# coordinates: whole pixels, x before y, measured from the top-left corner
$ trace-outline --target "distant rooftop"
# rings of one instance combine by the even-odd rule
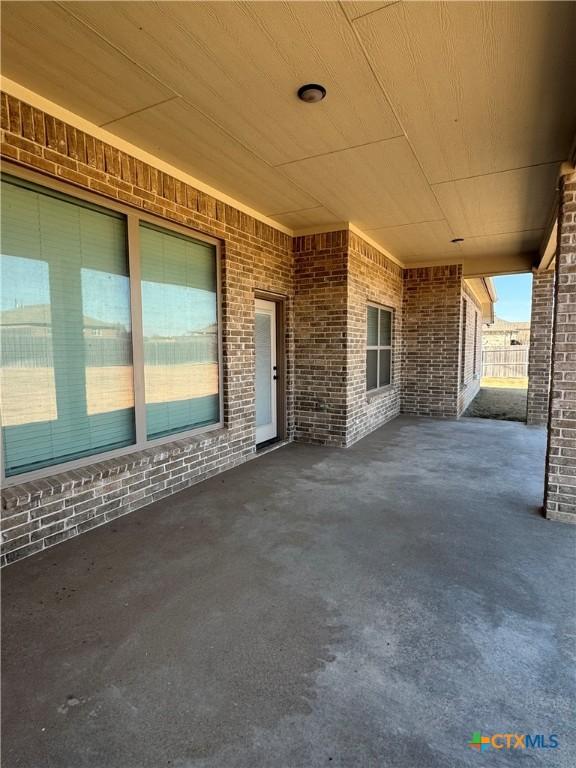
[[[41,327],[50,326],[52,322],[50,305],[46,304],[39,304],[35,305],[25,305],[11,309],[7,309],[0,311],[0,323],[3,327],[14,326],[39,326]],[[126,330],[121,323],[115,323],[102,320],[87,315],[83,315],[83,328],[118,329]]]
[[[486,327],[484,331],[509,331],[525,329],[530,329],[530,321],[509,321],[501,318],[495,317],[494,322]]]

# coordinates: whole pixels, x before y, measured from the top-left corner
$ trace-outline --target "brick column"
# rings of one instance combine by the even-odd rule
[[[452,265],[408,269],[404,270],[404,377],[401,407],[403,413],[425,416],[457,418],[459,414],[460,369],[460,331],[462,300],[462,265]]]
[[[534,425],[544,425],[548,424],[552,343],[552,336],[555,274],[553,270],[546,271],[535,271],[533,275],[532,302],[528,372],[527,417],[527,423]]]
[[[576,273],[576,172],[571,172],[561,178],[559,193],[558,240],[556,259],[556,281],[552,349],[551,394],[547,459],[546,468],[544,509],[547,518],[576,523]]]
[[[347,301],[348,231],[342,230],[332,232],[294,237],[295,299],[295,440],[342,447],[346,445],[347,365]]]

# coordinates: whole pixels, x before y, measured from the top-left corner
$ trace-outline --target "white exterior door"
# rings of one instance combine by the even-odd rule
[[[256,381],[255,388],[256,410],[256,443],[258,444],[277,437],[277,377],[276,332],[276,306],[274,302],[256,299],[255,306]]]

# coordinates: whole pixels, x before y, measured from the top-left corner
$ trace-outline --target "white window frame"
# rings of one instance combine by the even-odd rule
[[[55,475],[110,459],[132,454],[152,447],[164,445],[224,428],[222,313],[221,259],[222,245],[220,240],[187,227],[74,186],[15,165],[3,160],[2,167],[3,176],[11,176],[66,195],[72,199],[88,202],[124,215],[126,222],[128,268],[129,272],[135,428],[135,442],[122,448],[96,453],[77,459],[6,477],[3,452],[3,439],[0,440],[0,479],[4,488]],[[219,401],[219,421],[210,425],[177,432],[154,439],[147,439],[144,375],[144,360],[139,235],[141,222],[148,222],[163,230],[180,234],[190,239],[208,243],[216,247],[216,286]]]
[[[377,351],[377,386],[369,389],[367,379],[367,355],[366,353],[365,367],[366,391],[368,396],[381,392],[393,386],[394,380],[394,350],[395,318],[395,313],[393,308],[388,306],[377,304],[373,302],[367,302],[366,311],[366,324],[367,324],[368,306],[378,310],[378,336],[380,333],[380,311],[384,311],[389,313],[391,317],[391,322],[390,345],[367,345],[367,325],[365,333],[366,345],[366,352],[371,351]],[[379,363],[381,350],[390,350],[390,380],[387,384],[380,385],[380,365]]]
[[[461,355],[460,378],[460,386],[465,388],[466,384],[466,365],[467,343],[467,334],[468,330],[467,325],[467,319],[468,303],[466,297],[462,297],[462,322],[460,332],[461,330]]]
[[[474,316],[474,338],[473,361],[473,375],[474,379],[478,379],[478,336],[479,314],[477,309],[475,309]]]

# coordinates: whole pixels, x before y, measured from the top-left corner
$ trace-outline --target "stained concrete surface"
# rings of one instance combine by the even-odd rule
[[[574,766],[576,755],[573,727],[574,578],[575,528],[540,518],[545,441],[545,430],[514,423],[468,419],[453,422],[401,417],[345,451],[293,444],[4,570],[3,768],[312,768],[331,765],[349,768],[456,768],[460,766]],[[477,754],[466,745],[473,731],[558,734],[559,749]]]

